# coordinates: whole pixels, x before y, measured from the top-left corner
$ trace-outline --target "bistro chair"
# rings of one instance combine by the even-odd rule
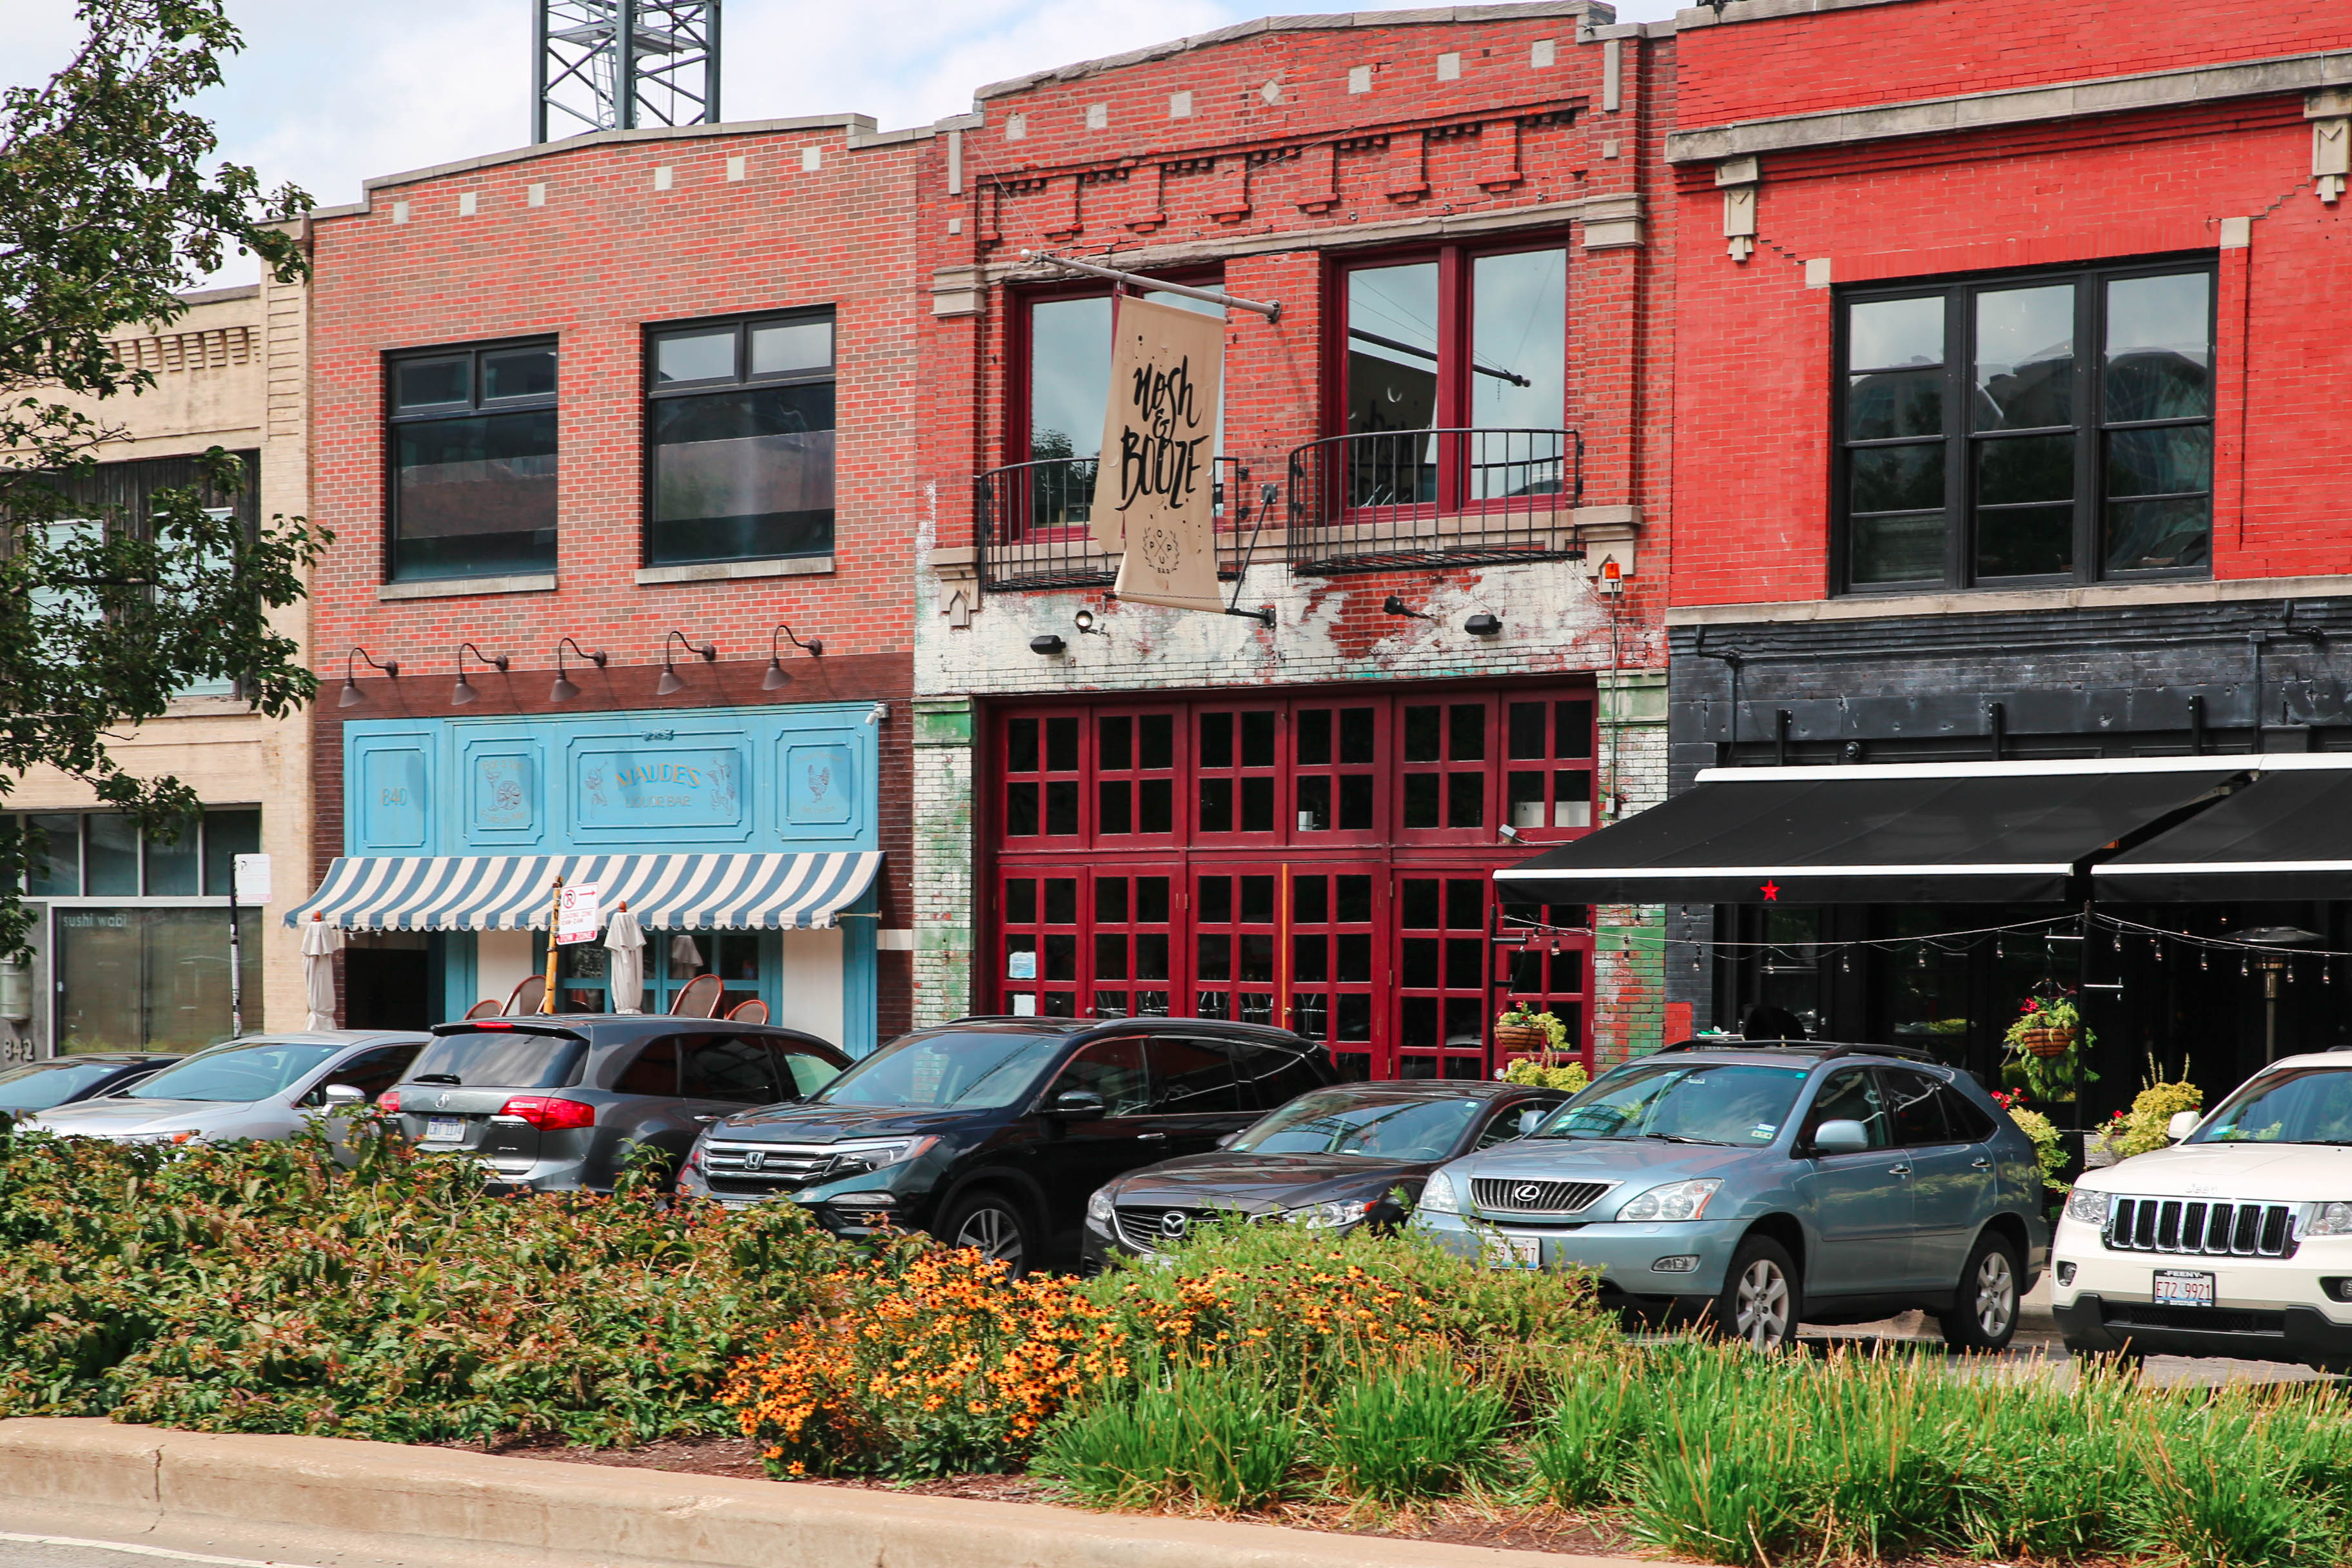
[[[504,1012],[508,1016],[538,1012],[545,994],[546,984],[543,974],[534,973],[517,984],[505,1005]]]
[[[727,1020],[763,1025],[770,1020],[769,1005],[762,1000],[751,997],[739,1004],[726,1015]]]
[[[465,1019],[473,1019],[499,1015],[501,1005],[494,998],[485,998],[473,1005],[463,1016]]]
[[[707,973],[694,977],[675,994],[671,1010],[673,1016],[704,1018],[714,1017],[723,992],[723,983],[718,975]]]

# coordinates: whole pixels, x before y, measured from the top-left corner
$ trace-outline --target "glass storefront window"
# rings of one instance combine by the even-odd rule
[[[57,1047],[59,1053],[128,1050],[192,1051],[228,1037],[230,1022],[228,928],[226,909],[72,908],[56,915]],[[239,910],[244,1021],[248,1031],[264,1026],[262,987],[262,910]]]

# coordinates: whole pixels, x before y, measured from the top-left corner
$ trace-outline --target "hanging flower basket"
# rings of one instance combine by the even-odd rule
[[[1493,1037],[1497,1054],[1528,1054],[1537,1056],[1544,1067],[1554,1066],[1559,1054],[1567,1048],[1566,1025],[1549,1010],[1513,1008],[1502,1012],[1496,1019]]]
[[[1507,1054],[1540,1054],[1549,1051],[1552,1044],[1550,1036],[1542,1028],[1535,1026],[1516,1025],[1497,1025],[1495,1031],[1495,1042],[1497,1052]]]
[[[2048,1058],[2063,1056],[2074,1050],[2077,1038],[2077,1031],[2074,1027],[2042,1026],[2015,1030],[2011,1039],[2018,1048],[2038,1058]]]

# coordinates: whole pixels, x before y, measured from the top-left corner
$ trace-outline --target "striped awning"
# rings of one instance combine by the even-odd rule
[[[881,863],[881,852],[337,858],[315,894],[284,917],[289,925],[310,921],[315,912],[340,928],[435,931],[543,930],[548,926],[554,878],[599,885],[601,908],[609,912],[623,901],[647,929],[803,929],[833,925],[839,911],[866,892]]]

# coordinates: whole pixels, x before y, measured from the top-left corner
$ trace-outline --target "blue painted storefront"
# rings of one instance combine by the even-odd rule
[[[496,716],[352,721],[344,725],[344,854],[373,857],[727,852],[868,851],[878,849],[878,738],[870,701],[741,709],[658,710],[554,717]],[[876,1046],[876,904],[871,889],[840,918],[843,1048],[861,1056]],[[715,968],[714,942],[739,973],[748,964],[757,975],[729,980],[730,992],[755,993],[784,1019],[782,932],[690,933]],[[434,987],[442,1017],[459,1017],[478,997],[476,934],[458,931],[432,937]],[[670,937],[648,933],[646,1011],[668,1005]]]

